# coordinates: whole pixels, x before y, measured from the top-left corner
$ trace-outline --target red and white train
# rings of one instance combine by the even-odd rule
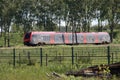
[[[24,45],[29,45],[27,46],[32,45],[38,45],[53,44],[98,44],[109,43],[111,42],[110,39],[109,33],[105,32],[83,32],[77,33],[61,32],[39,32],[33,31],[35,32],[29,32],[24,35]]]

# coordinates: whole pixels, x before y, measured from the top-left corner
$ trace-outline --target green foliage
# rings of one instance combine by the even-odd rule
[[[22,32],[14,33],[11,32],[9,35],[9,42],[10,40],[9,46],[23,46],[23,40],[24,34]],[[4,46],[2,47],[6,46],[5,43],[4,36],[1,36],[0,39],[0,46]]]
[[[92,63],[92,59],[91,61],[90,57],[79,57],[78,61],[80,62],[78,63],[87,63],[85,64],[89,63]]]
[[[120,42],[120,38],[119,34],[120,36],[120,31],[119,30],[115,30],[117,31],[114,31],[113,37],[114,35],[113,43],[115,44],[119,44]]]
[[[42,30],[38,27],[43,27],[45,31],[46,30],[53,30],[57,27],[58,28],[57,24],[61,23],[58,21],[63,20],[67,22],[66,25],[69,27],[71,26],[75,27],[75,25],[78,27],[83,29],[86,28],[86,31],[89,30],[91,22],[91,20],[95,18],[99,19],[99,21],[110,20],[114,17],[115,21],[116,19],[115,23],[118,23],[119,21],[119,1],[115,0],[110,0],[108,3],[107,0],[74,0],[59,0],[61,1],[51,0],[47,1],[41,0],[33,0],[25,1],[27,0],[16,1],[6,0],[8,1],[1,0],[3,1],[0,1],[1,6],[0,7],[0,18],[2,22],[0,25],[2,27],[6,28],[7,31],[11,25],[11,23],[18,25],[22,27],[24,32],[33,30],[34,28],[35,30],[34,26],[37,26],[36,30]],[[100,26],[100,24],[97,25],[99,26],[98,29]],[[67,25],[67,24],[71,24],[69,25]],[[113,10],[115,11],[112,11]],[[111,24],[111,21],[110,22]]]
[[[4,43],[4,46],[10,46],[9,43],[10,45],[9,37],[10,37],[9,33],[10,31],[24,33],[30,31],[62,31],[62,27],[63,29],[64,27],[64,31],[70,31],[87,32],[92,31],[91,26],[92,20],[96,19],[98,20],[98,24],[96,29],[94,30],[97,31],[103,31],[103,30],[108,28],[111,32],[112,35],[114,33],[114,29],[118,28],[120,16],[120,11],[119,4],[120,2],[117,0],[75,0],[46,0],[48,1],[42,0],[28,0],[30,1],[22,0],[1,0],[0,3],[0,28],[4,34],[5,35],[0,35],[4,38],[4,42],[0,42],[0,43]],[[105,28],[107,27],[102,24],[102,22],[107,21],[109,27]],[[61,23],[61,21],[65,21],[65,26],[63,27],[60,25]],[[113,37],[111,34],[111,40],[113,40],[114,35]],[[102,28],[105,27],[104,29]]]
[[[13,57],[10,58],[10,59],[7,57],[8,58],[1,57],[1,59],[0,60],[5,59],[9,60],[9,64],[5,62],[0,61],[0,78],[2,80],[21,80],[22,77],[22,80],[50,80],[48,79],[55,80],[74,80],[101,80],[101,78],[93,77],[89,78],[79,77],[69,76],[65,76],[65,73],[68,71],[77,71],[81,69],[83,69],[91,65],[92,64],[87,63],[88,60],[90,60],[90,63],[94,61],[93,60],[91,62],[91,58],[85,59],[85,58],[81,58],[80,61],[84,62],[83,63],[79,63],[78,65],[77,61],[72,65],[71,63],[67,62],[63,64],[61,63],[59,63],[60,56],[51,58],[49,60],[54,59],[54,61],[53,63],[48,63],[48,64],[46,67],[43,62],[43,66],[40,66],[40,63],[37,62],[36,58],[38,58],[39,61],[40,59],[39,55],[40,51],[40,47],[25,47],[23,51],[21,48],[16,49],[16,65],[14,68],[12,64]],[[85,46],[74,46],[74,52],[78,54],[79,52],[79,57],[81,53],[83,57],[83,53],[86,57],[86,55],[92,56],[92,55],[96,54],[96,56],[105,55],[105,56],[107,55],[103,53],[106,53],[106,46],[90,45],[92,46],[88,48],[88,47],[84,45]],[[58,55],[59,54],[63,53],[64,57],[66,55],[71,55],[71,46],[66,46],[63,45],[59,46],[44,46],[43,49],[43,57],[46,53],[52,56],[56,54],[57,52],[55,51],[58,51]],[[0,56],[7,56],[12,56],[13,53],[12,54],[13,49],[8,48],[2,49],[0,49]],[[120,49],[119,47],[110,46],[111,48],[111,52],[114,51],[116,51]],[[104,75],[108,74],[110,71],[109,72],[109,67],[105,67],[104,70]],[[55,72],[61,76],[61,78],[56,77],[51,73]],[[98,64],[100,60],[102,63],[105,62],[104,60],[102,61],[98,58],[94,60]],[[111,79],[114,80],[118,80],[120,79],[115,76]],[[20,56],[21,54],[20,61],[18,55],[20,52]],[[29,59],[28,56],[28,52],[31,57]],[[31,56],[37,56],[39,57],[34,58]],[[32,64],[29,65],[30,61]],[[90,55],[88,53],[88,52],[92,54]],[[76,58],[77,57],[73,58],[76,60]],[[116,55],[117,57],[120,55]],[[43,61],[44,62],[45,62],[44,58]],[[100,65],[99,68],[100,69],[101,69]],[[58,62],[56,61],[55,60],[58,60]],[[105,79],[102,80],[106,80],[106,77]],[[85,52],[82,51],[85,50]],[[21,63],[21,65],[18,64]],[[63,60],[66,61],[68,60]],[[102,59],[104,59],[103,57]],[[80,58],[77,58],[78,59]],[[84,61],[85,60],[85,63]],[[32,65],[33,64],[35,65]]]
[[[10,79],[15,80],[21,80],[22,77],[22,80],[40,80],[38,79],[44,80],[48,80],[47,76],[46,78],[46,73],[50,71],[49,70],[47,71],[46,72],[47,69],[44,68],[43,70],[41,67],[37,66],[39,65],[32,67],[34,66],[29,67],[25,66],[23,66],[19,68],[13,68],[12,66],[6,65],[0,65],[0,71],[1,71],[0,75],[0,79],[5,80],[12,80]]]
[[[101,80],[101,78],[97,77],[79,77],[69,76],[65,76],[65,72],[70,69],[74,69],[69,67],[71,66],[70,65],[66,66],[63,65],[59,66],[55,65],[44,67],[40,67],[40,65],[38,64],[33,65],[35,66],[27,66],[25,65],[20,67],[14,68],[12,67],[14,66],[0,64],[0,79],[3,80],[22,80],[20,79],[25,80]],[[119,80],[119,78],[118,78],[115,76],[114,76],[109,80]],[[53,75],[54,72],[58,74],[60,77],[60,78]],[[105,80],[106,80],[106,78],[102,79]]]

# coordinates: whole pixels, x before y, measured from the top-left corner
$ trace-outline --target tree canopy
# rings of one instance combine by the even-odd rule
[[[1,35],[2,35],[7,39],[6,34],[8,37],[8,42],[9,40],[9,33],[10,31],[15,32],[19,32],[19,31],[24,33],[26,32],[35,30],[40,31],[60,31],[64,28],[66,32],[71,31],[88,32],[91,30],[91,26],[92,20],[97,19],[98,21],[97,30],[95,31],[102,31],[104,26],[103,26],[102,22],[106,21],[107,22],[109,27],[108,28],[110,31],[111,35],[111,39],[112,41],[113,33],[114,29],[119,22],[120,24],[120,1],[118,0],[0,0],[0,23]],[[65,26],[66,27],[61,27],[61,21],[63,21],[65,22]],[[4,34],[1,33],[4,32]]]

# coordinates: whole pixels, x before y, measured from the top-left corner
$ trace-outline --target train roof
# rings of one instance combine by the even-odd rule
[[[30,33],[34,34],[43,33],[55,33],[57,32],[53,32],[43,31],[34,31]]]
[[[44,33],[42,34],[46,33],[50,34],[51,33],[66,33],[71,34],[73,32],[61,32],[49,31],[33,31],[29,33],[35,34]],[[86,34],[109,34],[106,32],[77,32],[75,33]]]

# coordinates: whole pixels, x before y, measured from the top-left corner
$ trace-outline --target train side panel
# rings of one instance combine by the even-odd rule
[[[86,40],[85,38],[85,34],[83,33],[77,33],[77,42],[78,44],[85,43],[86,43],[85,39]]]
[[[50,34],[50,44],[54,44],[54,33],[52,34]]]
[[[62,33],[55,33],[54,36],[54,44],[64,44],[64,40],[65,42],[64,38],[64,34]]]
[[[31,37],[32,35],[31,39],[30,44],[35,45],[40,45],[43,44],[41,45],[46,44],[51,44],[51,34],[55,33],[53,32],[32,32]]]
[[[40,33],[38,34],[34,34],[33,33],[31,42],[34,44],[49,44],[50,42],[50,34],[44,33]]]
[[[26,33],[26,35],[24,37],[24,44],[27,45],[39,45],[43,44],[41,45],[46,44],[89,44],[104,43],[110,43],[110,37],[108,33],[106,32],[99,32],[83,33],[69,33],[53,32],[28,32],[30,33]]]
[[[90,44],[91,43],[95,43],[96,38],[95,37],[95,33],[86,33],[86,43]]]
[[[63,33],[64,37],[64,42],[65,44],[69,44],[68,35],[68,33]]]
[[[108,33],[104,32],[99,32],[98,35],[98,43],[110,43],[111,41],[110,42],[110,37]]]
[[[68,38],[69,44],[72,44],[76,43],[75,36],[75,34],[69,33],[68,34]]]

